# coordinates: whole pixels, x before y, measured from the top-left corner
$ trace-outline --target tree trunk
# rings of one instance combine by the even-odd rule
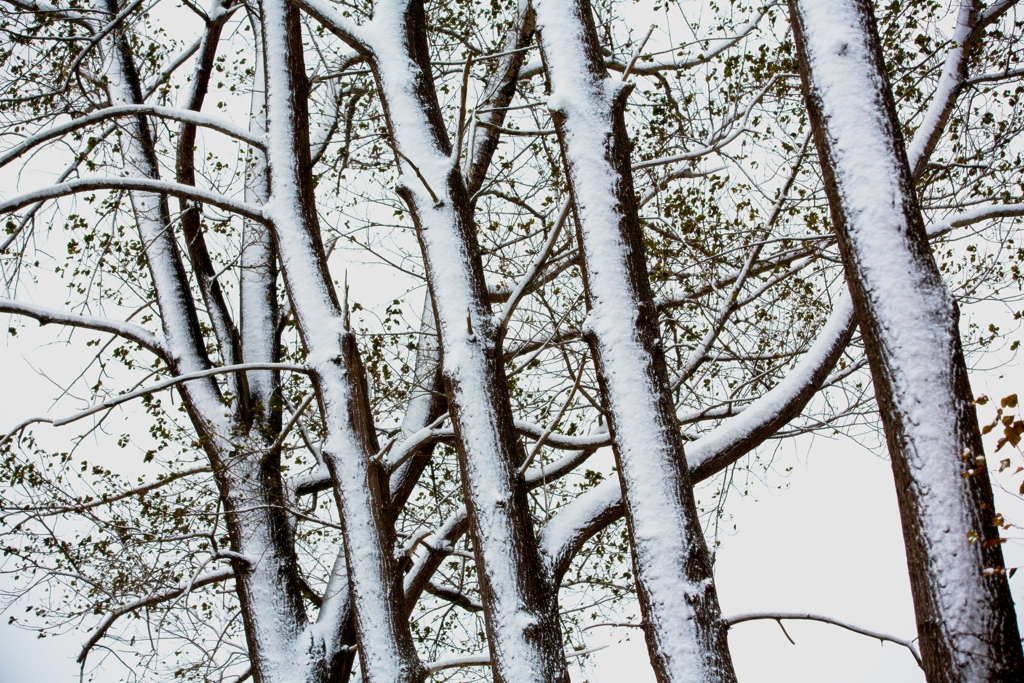
[[[377,446],[355,341],[336,294],[327,267],[315,209],[308,136],[307,87],[302,51],[301,25],[297,10],[282,0],[265,0],[261,6],[267,91],[268,149],[271,195],[266,208],[294,313],[306,349],[327,432],[322,450],[324,461],[330,472],[342,521],[349,584],[355,615],[363,679],[375,683],[418,683],[424,676],[403,607],[401,575],[395,553],[394,529],[388,511],[388,479],[382,464],[373,459]],[[338,638],[345,614],[338,603],[339,621],[320,636],[328,643]],[[336,563],[334,575],[340,575],[340,566]]]
[[[629,87],[611,80],[605,68],[589,2],[540,0],[536,4],[542,48],[552,88],[550,104],[573,197],[588,307],[584,332],[595,360],[619,472],[645,634],[654,671],[660,683],[695,681],[736,681],[714,583],[710,559],[698,517],[669,385],[658,321],[647,270],[630,165],[630,144],[623,119]]]
[[[929,683],[1019,681],[1024,674],[1024,658],[994,517],[993,499],[958,330],[956,307],[930,251],[884,63],[871,3],[867,0],[789,0],[804,90],[843,262],[868,357],[895,477],[925,673]]]
[[[499,334],[489,304],[470,201],[454,150],[445,128],[433,82],[427,41],[426,20],[421,0],[375,3],[374,18],[365,34],[372,53],[371,62],[378,84],[393,144],[404,168],[400,191],[413,217],[424,258],[441,343],[442,367],[467,505],[495,682],[568,681],[555,591],[539,554],[528,503],[526,487],[518,471],[523,458],[510,407]]]

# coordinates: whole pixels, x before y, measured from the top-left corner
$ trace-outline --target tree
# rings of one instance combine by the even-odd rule
[[[925,672],[929,681],[1012,680],[1024,673],[1024,656],[1001,549],[994,503],[957,323],[956,307],[932,256],[913,184],[912,170],[921,162],[907,158],[869,2],[821,3],[792,1],[790,5],[804,88],[844,266],[871,369],[897,487]],[[977,3],[963,3],[957,20],[958,39],[969,51],[972,33],[991,19]]]
[[[40,627],[77,623],[90,632],[79,659],[86,668],[105,650],[160,678],[345,681],[357,665],[363,680],[407,681],[488,664],[495,681],[564,680],[589,623],[608,619],[637,595],[652,661],[662,681],[734,679],[717,598],[693,483],[726,473],[703,518],[711,523],[736,472],[758,468],[759,446],[800,433],[874,427],[854,314],[844,289],[826,198],[814,159],[786,14],[778,7],[716,6],[656,5],[647,19],[614,3],[339,3],[273,0],[243,5],[50,4],[5,0],[3,165],[31,188],[0,203],[9,220],[4,250],[12,335],[26,317],[62,326],[61,337],[93,352],[61,386],[89,397],[90,408],[17,425],[3,442],[5,566]],[[1013,1],[994,4],[947,40],[941,5],[921,1],[885,9],[880,33],[930,237],[939,241],[938,263],[965,308],[975,299],[1017,300],[1021,251],[1009,253],[1020,200],[1019,21]],[[66,446],[34,423],[78,424],[93,422]],[[163,29],[184,17],[200,26],[193,45]],[[968,353],[1002,337],[968,328]],[[978,543],[995,559],[999,538],[988,527]],[[147,419],[116,426],[131,405],[141,405]],[[950,237],[965,226],[984,226],[961,244]],[[599,449],[611,445],[617,466],[613,474]],[[38,174],[66,163],[55,184]]]

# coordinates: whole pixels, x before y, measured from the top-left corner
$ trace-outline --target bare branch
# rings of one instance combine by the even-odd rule
[[[34,423],[47,423],[57,426],[63,426],[137,398],[180,384],[194,380],[210,377],[214,375],[252,370],[283,370],[307,374],[311,372],[309,367],[282,363],[248,363],[214,368],[182,375],[165,380],[148,387],[117,396],[92,406],[85,410],[62,418],[35,417],[25,420],[13,429],[0,441],[1,446],[15,434]]]
[[[811,620],[834,625],[859,634],[900,645],[908,649],[920,668],[922,661],[916,646],[911,641],[894,636],[870,630],[829,617],[808,613],[776,612],[759,612],[742,614],[726,617],[721,620],[730,628],[740,623],[758,620],[772,620],[780,622],[784,619],[791,620]]]
[[[143,608],[150,607],[175,599],[197,588],[214,583],[234,578],[233,568],[227,567],[197,577],[177,587],[162,591],[158,591],[116,608],[107,615],[96,628],[80,652],[76,661],[83,664],[89,652],[104,636],[118,618],[125,615]]]

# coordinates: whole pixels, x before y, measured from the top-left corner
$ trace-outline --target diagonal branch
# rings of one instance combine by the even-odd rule
[[[0,167],[3,167],[29,150],[48,141],[105,120],[144,114],[204,127],[211,129],[261,149],[264,147],[264,140],[233,124],[220,118],[184,109],[144,104],[145,105],[125,105],[108,107],[53,127],[27,138],[0,155]]]
[[[307,374],[311,371],[305,366],[282,363],[247,363],[213,368],[173,377],[144,388],[114,397],[74,414],[60,418],[36,417],[25,420],[0,439],[0,445],[6,443],[12,436],[31,424],[40,423],[47,423],[57,426],[63,426],[137,398],[186,382],[222,374],[255,370],[283,370]]]
[[[75,314],[32,304],[6,299],[0,299],[0,312],[26,316],[37,320],[41,325],[54,324],[90,329],[113,334],[131,341],[152,352],[166,362],[170,356],[163,339],[140,326],[131,323],[100,317]]]
[[[195,578],[177,587],[152,593],[129,603],[120,606],[111,611],[99,624],[83,647],[78,656],[77,661],[83,664],[89,652],[103,637],[118,618],[140,609],[157,605],[177,598],[197,588],[214,583],[234,578],[234,572],[232,568],[226,567]]]

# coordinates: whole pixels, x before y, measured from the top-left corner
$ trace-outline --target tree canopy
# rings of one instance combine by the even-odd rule
[[[535,652],[550,681],[587,653],[587,627],[623,619],[640,595],[648,644],[663,680],[675,680],[672,647],[652,645],[675,626],[655,615],[662,572],[646,576],[642,526],[655,516],[661,472],[677,491],[688,581],[709,586],[724,496],[756,485],[779,442],[803,434],[845,434],[879,444],[879,417],[800,78],[801,67],[787,6],[783,3],[626,1],[568,2],[578,13],[529,2],[274,1],[234,3],[0,0],[0,164],[5,180],[0,256],[11,345],[37,322],[48,326],[53,353],[38,387],[8,389],[52,396],[52,411],[21,424],[5,424],[0,465],[4,590],[12,621],[35,630],[81,629],[83,668],[124,666],[146,680],[346,681],[357,669],[365,680],[521,679],[514,651]],[[969,363],[1016,351],[1022,284],[1024,13],[1014,1],[875,3],[879,42],[911,178],[937,267],[958,305],[962,343]],[[618,233],[628,271],[616,286],[595,225],[602,199],[637,218]],[[621,378],[649,355],[652,404]],[[1002,453],[974,463],[1017,488]],[[595,101],[619,116],[607,131],[585,123]],[[724,645],[726,628],[711,589],[707,620]],[[996,426],[1015,447],[1023,430],[1011,419]],[[622,289],[635,309],[600,307]],[[664,469],[644,469],[664,443]],[[608,162],[632,185],[601,174]],[[642,440],[672,422],[663,439]]]

